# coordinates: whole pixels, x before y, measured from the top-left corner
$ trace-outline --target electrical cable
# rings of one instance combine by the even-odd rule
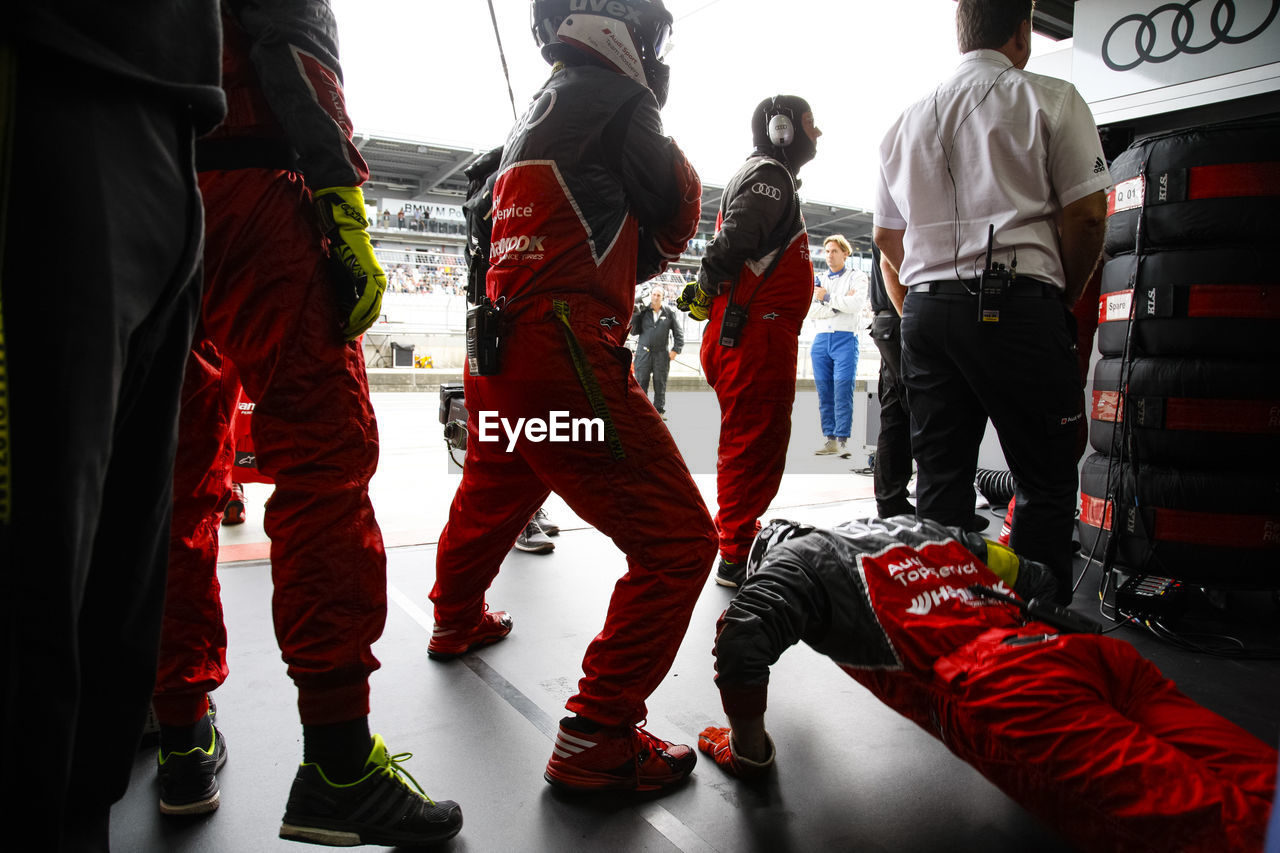
[[[958,133],[967,121],[989,96],[1004,74],[1016,67],[1011,64],[1002,70],[992,82],[979,100],[961,120],[952,133],[950,151],[942,140],[940,120],[938,109],[937,87],[934,91],[932,101],[935,124],[935,136],[944,155],[944,162],[953,190],[953,213],[954,239],[953,268],[957,281],[964,282],[958,271],[958,262],[960,231],[960,219],[958,209],[958,187],[951,168],[951,158]]]

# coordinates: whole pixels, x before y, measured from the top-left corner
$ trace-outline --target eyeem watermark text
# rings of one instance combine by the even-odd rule
[[[547,420],[539,418],[518,418],[513,422],[494,411],[479,411],[478,416],[478,440],[482,442],[500,442],[505,434],[507,441],[506,452],[512,452],[519,437],[535,443],[544,441],[557,442],[604,441],[604,421],[600,418],[569,418],[569,411],[551,411]]]

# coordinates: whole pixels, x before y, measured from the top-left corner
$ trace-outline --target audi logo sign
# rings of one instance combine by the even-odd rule
[[[1189,0],[1180,3],[1157,0],[1079,0],[1075,6],[1074,38],[1071,77],[1101,123],[1119,118],[1165,112],[1280,87],[1280,0]],[[1108,115],[1110,107],[1122,111],[1124,115]]]
[[[757,182],[751,186],[751,192],[757,194],[762,195],[775,200],[780,200],[782,196],[782,191],[778,188],[761,182]]]
[[[1107,67],[1115,71],[1127,71],[1145,62],[1163,63],[1181,54],[1201,54],[1220,44],[1239,45],[1255,39],[1271,24],[1280,8],[1280,0],[1271,0],[1265,18],[1250,29],[1246,29],[1252,22],[1240,23],[1248,16],[1237,13],[1236,3],[1231,0],[1219,0],[1210,7],[1209,3],[1193,0],[1185,4],[1165,3],[1149,14],[1131,14],[1120,18],[1108,31],[1102,42],[1102,58]],[[1169,49],[1159,52],[1154,51],[1156,44],[1166,40],[1172,43]],[[1266,6],[1266,1],[1252,4],[1247,0],[1241,6]],[[1125,43],[1131,33],[1132,47]]]

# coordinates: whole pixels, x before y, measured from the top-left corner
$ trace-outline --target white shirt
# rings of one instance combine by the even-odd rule
[[[906,287],[931,281],[976,278],[984,266],[989,224],[995,227],[993,260],[1011,267],[1016,249],[1016,273],[1065,287],[1056,220],[1062,208],[1083,197],[1112,185],[1094,120],[1083,98],[1069,82],[1016,69],[1003,53],[982,49],[964,54],[955,73],[932,93],[907,108],[886,134],[880,146],[880,169],[874,225],[906,232],[900,281]],[[960,226],[957,253],[956,209]]]
[[[827,302],[813,302],[806,316],[814,321],[815,334],[838,331],[857,332],[867,300],[869,281],[865,274],[846,263],[839,274],[819,273],[815,278],[815,284],[827,288]]]

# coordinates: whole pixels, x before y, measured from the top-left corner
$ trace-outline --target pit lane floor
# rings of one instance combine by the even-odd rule
[[[760,788],[744,788],[703,757],[688,784],[662,798],[565,797],[541,778],[565,700],[574,692],[583,651],[602,624],[606,603],[624,561],[609,539],[579,521],[554,494],[546,508],[563,530],[549,556],[511,552],[488,596],[493,608],[511,610],[516,626],[508,640],[444,665],[427,659],[435,546],[460,475],[446,461],[434,394],[374,394],[382,441],[381,463],[370,490],[388,548],[389,612],[385,631],[374,649],[383,666],[372,678],[372,726],[394,750],[415,753],[407,766],[431,797],[459,801],[466,821],[460,836],[438,848],[451,851],[851,851],[1063,851],[1063,841],[926,733],[883,705],[826,659],[799,644],[774,667],[767,722],[778,748],[777,772]],[[139,751],[130,791],[113,812],[112,845],[116,851],[260,851],[301,849],[276,837],[287,793],[302,752],[294,691],[279,657],[270,619],[271,581],[261,511],[271,486],[248,485],[248,523],[223,530],[220,576],[229,638],[230,678],[215,694],[230,759],[220,775],[221,809],[200,819],[161,818],[152,749]],[[1193,698],[1274,744],[1280,731],[1280,663],[1230,660],[1178,650],[1125,627],[1114,635],[1132,642]],[[871,477],[851,472],[867,459],[812,456],[820,440],[815,394],[797,396],[787,475],[768,515],[825,524],[875,514]],[[724,721],[712,675],[713,624],[732,594],[708,580],[673,668],[649,702],[649,730],[666,738],[692,744],[701,728]],[[698,391],[669,394],[668,424],[714,511],[714,452],[719,414],[712,394]],[[1098,571],[1093,567],[1079,588],[1073,609],[1097,615]],[[1275,636],[1276,612],[1262,607],[1262,632]],[[983,511],[994,537],[1001,520]]]

